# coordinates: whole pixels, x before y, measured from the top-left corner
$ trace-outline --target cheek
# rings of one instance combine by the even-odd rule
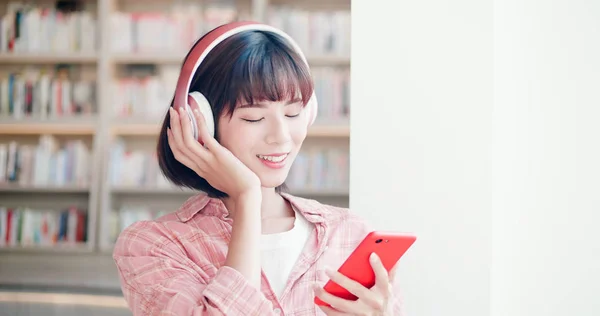
[[[254,142],[252,141],[257,137],[253,134],[253,130],[242,125],[231,122],[225,122],[219,124],[219,143],[232,152],[236,157],[241,158],[246,153],[250,152],[250,148],[251,149]]]
[[[290,134],[291,138],[296,145],[301,145],[307,136],[307,132],[308,130],[306,124],[292,124],[290,127]]]

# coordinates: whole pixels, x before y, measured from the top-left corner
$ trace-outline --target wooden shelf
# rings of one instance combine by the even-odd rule
[[[43,134],[64,135],[94,135],[96,131],[96,120],[92,117],[85,116],[87,117],[73,117],[71,118],[42,120],[36,119],[24,119],[20,120],[10,119],[0,119],[0,135],[39,135]]]
[[[178,54],[168,53],[123,53],[115,54],[111,55],[111,61],[116,64],[177,64],[182,62],[185,56],[186,52]]]
[[[13,184],[0,184],[0,193],[63,193],[89,193],[89,187],[84,187],[71,185],[59,186],[32,186]]]
[[[113,187],[110,192],[114,194],[143,195],[190,195],[197,194],[198,192],[186,189],[170,188],[162,188],[150,187],[146,188],[142,187]],[[324,189],[290,189],[290,192],[295,195],[302,196],[339,196],[341,197],[350,195],[347,189],[338,189],[326,188]]]
[[[76,244],[67,244],[45,245],[29,245],[25,246],[21,245],[11,246],[0,246],[0,252],[27,253],[89,253],[93,251],[93,250],[88,244],[84,243],[78,243]]]
[[[112,127],[112,134],[115,136],[157,136],[161,125],[151,124],[117,124]],[[350,127],[347,125],[312,125],[308,131],[308,137],[327,137],[346,138],[350,136]]]
[[[64,305],[109,308],[128,309],[127,303],[122,296],[114,295],[105,295],[60,293],[30,292],[24,292],[19,290],[19,291],[10,292],[4,291],[0,292],[0,302],[25,305],[30,306],[39,304],[43,304],[47,306],[58,305]]]
[[[312,197],[348,197],[349,193],[348,189],[337,189],[333,188],[315,189],[296,189],[290,188],[290,193],[297,196]]]
[[[143,188],[145,187],[130,187],[125,186],[125,187],[111,187],[111,193],[116,194],[154,195],[192,195],[198,193],[191,190],[185,189],[171,188],[149,187]]]
[[[12,64],[27,63],[50,64],[59,63],[95,63],[99,59],[95,53],[0,53],[0,63],[14,63]]]
[[[63,209],[72,204],[86,211],[88,216],[87,225],[88,243],[72,245],[34,246],[17,246],[0,248],[0,284],[60,285],[110,288],[120,292],[119,280],[110,255],[111,247],[106,248],[112,237],[111,210],[119,204],[139,203],[172,210],[172,204],[196,193],[191,190],[175,188],[112,187],[106,176],[110,173],[110,153],[113,135],[128,137],[126,146],[128,150],[142,150],[155,143],[160,128],[161,118],[137,116],[131,119],[114,118],[114,100],[113,82],[122,75],[119,67],[129,65],[161,65],[177,67],[181,64],[187,52],[175,50],[151,53],[111,53],[111,14],[121,9],[131,12],[144,8],[140,6],[115,6],[114,1],[100,0],[93,11],[97,22],[97,51],[85,53],[72,52],[0,53],[0,67],[7,72],[19,72],[19,69],[53,67],[58,64],[83,66],[81,78],[91,78],[95,81],[94,90],[96,114],[59,118],[42,119],[27,117],[19,119],[0,115],[0,144],[15,140],[22,144],[34,144],[36,136],[53,135],[62,141],[66,139],[83,139],[91,142],[90,158],[95,164],[91,167],[89,186],[36,186],[8,183],[0,184],[0,204],[37,209]],[[320,119],[308,129],[308,137],[314,139],[312,146],[339,146],[343,151],[350,136],[350,126],[348,121],[329,121]],[[304,1],[278,0],[276,1],[252,1],[242,5],[254,19],[260,20],[267,16],[267,9],[274,4],[283,3],[304,7],[308,10],[339,8],[349,10],[350,1],[346,0],[310,0]],[[349,197],[347,189],[307,189],[289,190],[295,195],[334,201],[345,204]],[[349,68],[351,64],[351,56],[319,55],[306,52],[309,63],[314,67],[326,66]],[[151,11],[167,10],[171,3],[151,3]]]
[[[180,64],[184,59],[186,52],[178,54],[160,53],[129,53],[113,54],[111,57],[112,62],[116,64]],[[310,55],[306,57],[311,65],[329,65],[346,66],[350,65],[350,57],[321,55]]]
[[[350,137],[350,125],[312,125],[308,130],[308,136],[313,137],[333,137],[346,138]]]

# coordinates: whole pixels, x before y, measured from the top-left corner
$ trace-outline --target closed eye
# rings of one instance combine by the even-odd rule
[[[256,120],[246,119],[242,118],[242,120],[253,123],[259,122],[260,121],[264,119],[262,118]]]
[[[291,117],[289,118],[297,117],[301,114],[299,112],[298,114],[292,115],[286,115],[286,117]]]

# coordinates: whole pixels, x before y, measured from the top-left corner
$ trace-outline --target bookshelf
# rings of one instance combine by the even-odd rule
[[[119,289],[118,280],[110,256],[114,238],[127,223],[172,211],[195,192],[172,187],[161,180],[151,159],[160,120],[168,103],[180,65],[189,45],[208,29],[233,19],[251,19],[279,26],[299,41],[313,70],[321,111],[318,120],[310,129],[302,151],[294,165],[288,184],[294,194],[341,206],[348,206],[349,98],[349,21],[350,1],[234,0],[180,0],[170,4],[164,1],[106,0],[60,1],[63,12],[54,15],[57,1],[37,1],[33,15],[39,20],[22,33],[22,41],[13,45],[0,37],[0,147],[0,163],[7,162],[12,148],[28,148],[29,154],[17,155],[29,158],[29,170],[21,168],[11,180],[8,168],[0,170],[0,220],[11,210],[35,215],[23,215],[27,227],[49,226],[66,240],[57,241],[32,233],[26,245],[16,239],[0,243],[0,279],[0,284],[62,285]],[[146,162],[144,185],[138,175],[119,179],[117,166],[125,167],[136,161]],[[0,3],[0,22],[11,21],[8,12],[32,12],[17,5],[31,1]],[[310,33],[308,26],[327,26],[322,33],[336,36],[335,45],[327,47],[327,38]],[[193,31],[174,37],[158,32],[166,29],[178,31],[177,23],[187,23]],[[13,86],[27,92],[7,101],[7,78]],[[31,30],[45,30],[49,24],[66,32],[35,34]],[[344,172],[321,174],[328,169],[323,162],[340,167]],[[135,25],[138,31],[134,37],[124,30]],[[47,170],[43,177],[35,176],[38,170]],[[58,93],[72,97],[56,99]],[[305,174],[311,174],[312,183],[308,183]],[[126,96],[137,95],[137,101]]]

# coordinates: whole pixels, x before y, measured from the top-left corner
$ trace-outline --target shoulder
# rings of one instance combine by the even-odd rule
[[[322,206],[331,214],[327,227],[329,231],[330,243],[333,243],[336,239],[340,244],[345,244],[353,248],[358,243],[371,231],[371,227],[368,221],[360,215],[348,208],[329,205]]]
[[[178,219],[176,213],[170,213],[153,220],[145,220],[135,222],[125,228],[118,236],[113,251],[113,256],[148,256],[168,252],[172,254],[180,250],[184,252],[186,247],[185,241],[193,237],[199,240],[211,234],[211,230],[210,226],[212,221],[210,217],[199,219],[193,222],[183,222]],[[205,217],[202,215],[196,215],[199,217]]]
[[[355,212],[349,208],[345,207],[333,206],[335,205],[322,204],[324,209],[329,213],[328,221],[329,227],[346,227],[352,230],[368,230],[370,226],[369,222],[362,216]]]
[[[114,252],[115,255],[148,255],[151,253],[155,253],[161,249],[174,248],[172,247],[183,249],[185,241],[193,238],[196,240],[202,240],[203,236],[221,235],[223,227],[220,216],[215,216],[218,208],[212,200],[200,194],[190,198],[176,210],[161,216],[153,220],[148,220],[138,221],[125,228],[119,235],[115,243]]]
[[[119,234],[114,246],[113,253],[114,256],[139,256],[148,255],[157,249],[169,247],[172,243],[174,232],[163,222],[155,220],[144,220],[135,222],[123,229],[123,231]]]

